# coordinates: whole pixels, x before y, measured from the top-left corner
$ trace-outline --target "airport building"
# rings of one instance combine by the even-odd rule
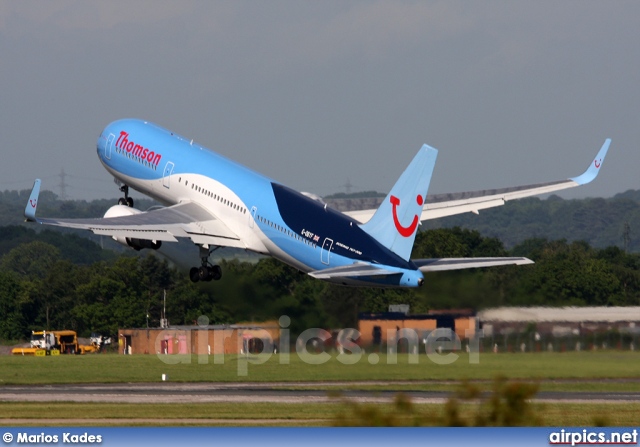
[[[405,329],[417,334],[419,340],[425,340],[431,332],[437,329],[444,328],[452,330],[460,340],[464,340],[474,338],[476,334],[478,321],[474,311],[466,309],[459,310],[431,311],[425,314],[409,314],[408,312],[359,313],[359,331],[361,335],[360,346],[376,346],[394,344],[407,333]]]
[[[459,349],[464,349],[472,342],[477,343],[481,351],[507,352],[580,350],[589,349],[636,349],[640,341],[640,307],[567,307],[563,308],[521,307],[509,307],[490,309],[477,312],[468,309],[433,311],[425,314],[411,314],[401,306],[382,313],[359,313],[357,344],[366,350],[396,348],[400,352],[410,352],[409,346],[416,340],[421,353],[430,334],[437,329],[451,329],[461,342]],[[118,335],[118,351],[122,354],[233,354],[273,352],[280,349],[280,326],[274,322],[222,325],[168,326],[164,328],[146,328],[120,329]],[[341,349],[340,330],[336,329],[324,341],[310,339],[312,350]],[[299,341],[290,338],[290,349]]]
[[[557,351],[611,349],[636,350],[640,341],[640,307],[565,307],[561,308],[539,307],[506,307],[484,310],[477,313],[480,324],[482,341],[481,345],[496,351],[520,352],[531,351]]]
[[[542,307],[505,307],[503,308],[487,309],[478,313],[478,319],[482,322],[483,336],[491,336],[495,334],[523,333],[533,330],[540,334],[550,334],[558,337],[563,336],[613,331],[624,333],[640,333],[640,307],[564,307],[560,308]]]
[[[171,326],[164,328],[119,329],[118,334],[118,352],[122,354],[199,354],[203,355],[224,354],[240,354],[250,352],[272,352],[278,342],[280,329],[276,322],[224,325]]]
[[[461,349],[472,340],[477,343],[481,351],[510,352],[555,351],[609,349],[636,350],[640,342],[640,307],[573,307],[555,308],[533,307],[503,307],[474,312],[470,310],[431,311],[427,314],[412,315],[407,312],[390,312],[359,315],[360,346],[367,347],[397,346],[401,351],[407,335],[406,329],[410,329],[410,334],[416,333],[421,346],[435,329],[448,328],[454,331],[461,343]]]

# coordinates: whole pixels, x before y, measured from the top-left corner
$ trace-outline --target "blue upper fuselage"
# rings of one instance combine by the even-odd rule
[[[268,240],[269,254],[306,272],[349,265],[360,262],[384,265],[398,274],[366,279],[365,283],[383,285],[417,285],[422,276],[413,263],[403,259],[383,246],[360,227],[358,222],[328,207],[193,142],[154,124],[140,120],[126,119],[113,122],[106,127],[98,139],[97,150],[100,160],[111,173],[124,183],[168,205],[187,200],[197,201],[217,215],[212,196],[216,189],[232,191],[245,209],[241,221],[225,222],[233,232],[236,225],[247,225],[248,219]],[[211,186],[206,195],[198,195],[198,188],[190,190],[180,186],[206,178]]]

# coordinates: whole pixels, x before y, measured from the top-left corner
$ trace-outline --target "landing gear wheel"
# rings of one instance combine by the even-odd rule
[[[200,245],[200,250],[201,266],[191,268],[189,274],[191,281],[195,282],[204,281],[220,280],[222,276],[222,268],[218,265],[212,265],[209,261],[209,255],[219,247],[217,247],[211,250],[207,247]]]
[[[120,205],[125,205],[130,207],[134,207],[133,206],[134,203],[132,198],[130,198],[128,194],[129,190],[129,189],[128,185],[123,185],[118,189],[125,194],[123,198],[119,198],[118,203]]]
[[[203,281],[211,281],[212,277],[210,267],[208,266],[201,266],[198,270],[198,275],[200,280]]]

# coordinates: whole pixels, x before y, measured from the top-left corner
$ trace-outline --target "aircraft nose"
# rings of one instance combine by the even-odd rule
[[[104,132],[99,135],[97,142],[96,149],[99,157],[101,153],[104,153],[106,142],[106,137],[104,136]]]

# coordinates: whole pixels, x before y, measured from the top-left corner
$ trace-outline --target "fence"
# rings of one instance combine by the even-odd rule
[[[479,342],[481,351],[514,352],[559,352],[593,350],[628,350],[633,351],[639,348],[640,334],[614,331],[580,334],[563,335],[528,333],[494,334],[482,337]]]
[[[472,339],[460,339],[459,350],[466,351],[478,349],[482,352],[500,352],[523,353],[608,350],[634,351],[640,349],[640,332],[620,332],[616,331],[594,332],[579,334],[541,334],[534,332],[515,332],[485,335],[481,332]],[[447,339],[441,342],[437,339],[428,345],[424,343],[431,331],[419,331],[419,344],[410,343],[405,338],[390,342],[391,350],[400,353],[423,353],[439,349],[451,350],[453,345]],[[381,343],[362,346],[366,351],[381,352],[387,352],[387,343]]]

